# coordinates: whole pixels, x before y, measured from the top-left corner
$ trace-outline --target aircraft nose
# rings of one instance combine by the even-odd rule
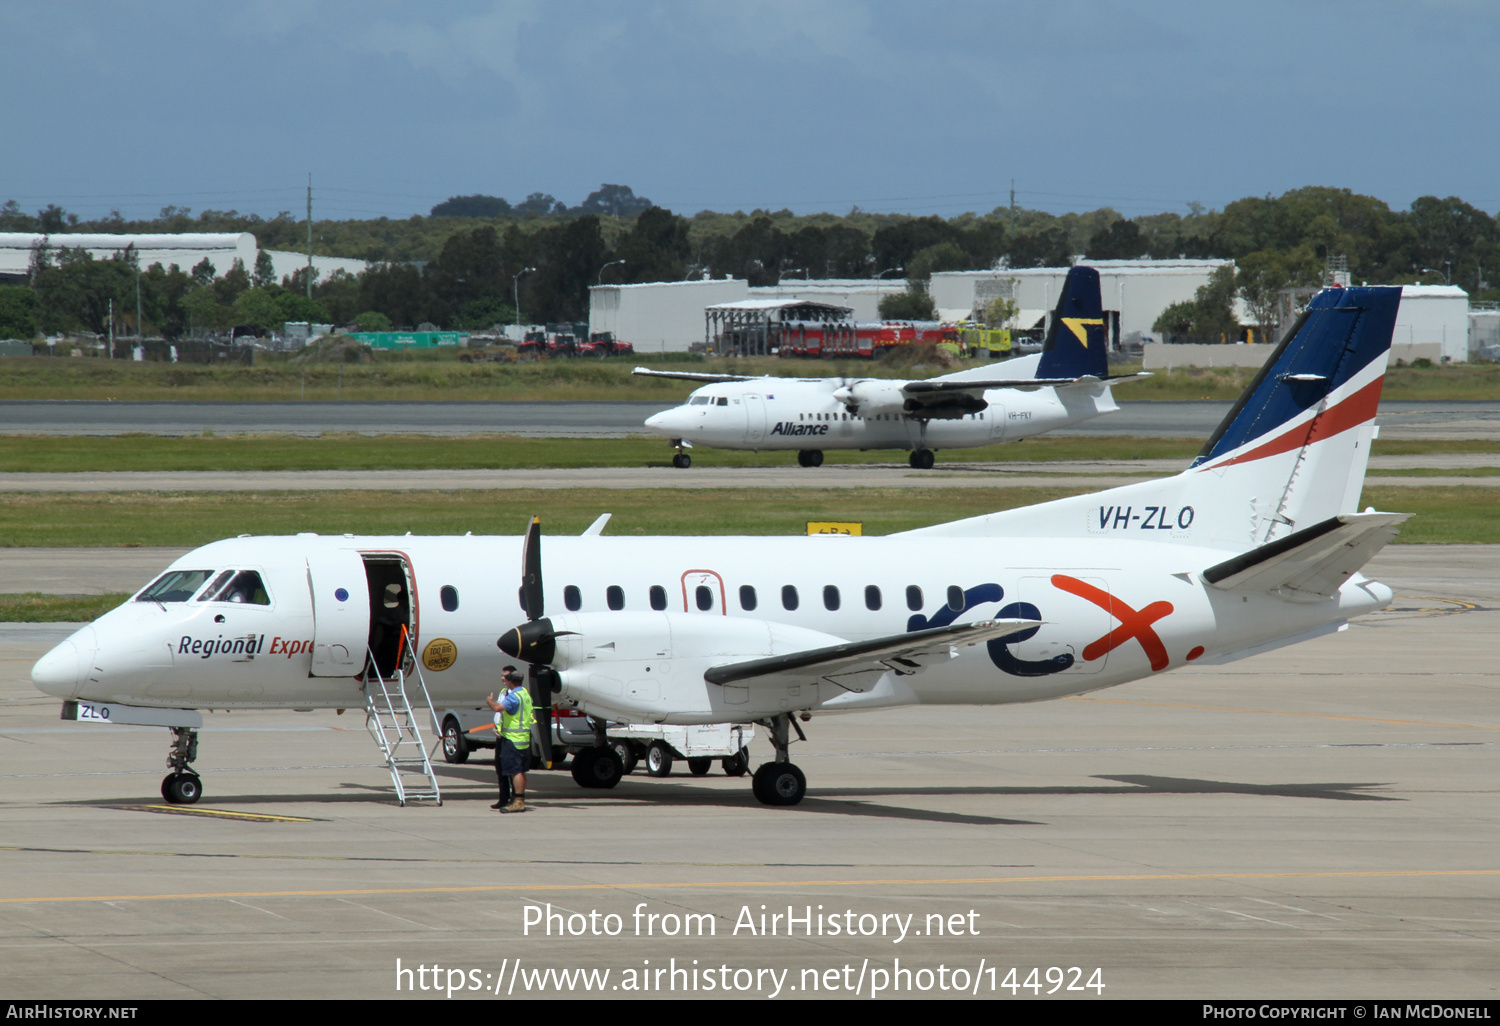
[[[675,437],[672,432],[680,432],[682,425],[682,418],[680,414],[680,408],[673,408],[656,414],[646,419],[644,425],[651,429]]]
[[[43,693],[63,698],[75,697],[90,668],[96,650],[93,628],[85,628],[59,644],[37,661],[31,672],[33,683]]]

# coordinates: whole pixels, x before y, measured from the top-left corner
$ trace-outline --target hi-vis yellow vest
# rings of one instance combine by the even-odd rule
[[[532,727],[536,721],[532,700],[528,690],[521,687],[514,692],[520,700],[520,706],[514,714],[502,711],[501,716],[501,735],[512,742],[516,748],[529,748]]]

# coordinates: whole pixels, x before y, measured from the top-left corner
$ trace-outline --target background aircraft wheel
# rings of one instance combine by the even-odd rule
[[[910,464],[913,468],[922,470],[931,469],[935,463],[935,457],[931,450],[924,449],[918,449],[911,452],[909,460]]]
[[[672,459],[672,464],[675,468],[682,469],[688,469],[691,465],[691,457],[686,453],[676,453]]]
[[[622,764],[617,753],[610,747],[585,749],[574,756],[572,774],[575,781],[581,786],[591,788],[611,788],[617,785],[622,776]]]
[[[645,760],[648,774],[654,777],[667,777],[671,772],[673,761],[673,754],[670,748],[660,741],[655,741],[648,747]]]
[[[627,775],[632,773],[638,762],[638,757],[630,742],[626,740],[615,740],[610,746],[620,758],[622,765],[622,774]]]
[[[742,776],[747,772],[749,760],[749,754],[747,749],[743,748],[734,755],[721,759],[721,766],[726,775],[737,777]]]
[[[689,769],[693,776],[703,776],[707,774],[711,768],[712,764],[712,758],[691,758],[687,760]]]
[[[197,775],[189,772],[180,772],[169,775],[162,783],[162,795],[171,804],[192,804],[198,801],[202,793],[201,780]]]
[[[804,774],[793,763],[765,763],[756,770],[753,787],[756,798],[764,804],[778,806],[789,806],[798,804],[805,795],[806,783]]]
[[[469,746],[457,720],[450,717],[445,722],[443,728],[443,754],[445,762],[452,764],[461,764],[467,761],[469,754]]]
[[[811,468],[821,466],[823,459],[823,452],[819,450],[802,450],[798,452],[798,460],[799,466]]]

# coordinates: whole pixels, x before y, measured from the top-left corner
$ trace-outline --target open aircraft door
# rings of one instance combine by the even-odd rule
[[[310,676],[349,677],[358,675],[364,668],[370,631],[370,607],[365,564],[359,553],[353,550],[336,550],[311,554],[307,558],[308,580],[313,605],[314,633]]]

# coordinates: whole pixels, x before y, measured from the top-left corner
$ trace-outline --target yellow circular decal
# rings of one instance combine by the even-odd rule
[[[456,662],[457,654],[456,645],[450,640],[443,638],[432,639],[425,647],[422,656],[423,665],[429,670],[436,672],[446,670]]]

